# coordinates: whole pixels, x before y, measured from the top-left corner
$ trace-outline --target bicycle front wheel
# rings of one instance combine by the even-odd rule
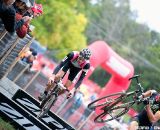
[[[105,96],[94,101],[89,104],[88,103],[88,108],[93,110],[97,108],[98,107],[106,105],[109,105],[118,100],[120,96],[122,96],[126,94],[123,92],[118,92],[120,93],[116,93]]]
[[[128,112],[130,108],[135,102],[133,101],[131,102],[130,102],[118,105],[117,103],[117,105],[112,107],[106,111],[105,111],[97,116],[94,120],[96,123],[102,123],[110,121],[118,118],[122,116]]]
[[[45,103],[38,116],[38,118],[42,118],[45,114],[47,114],[50,109],[57,99],[57,98],[56,94],[52,94],[54,95],[51,95],[47,102]]]

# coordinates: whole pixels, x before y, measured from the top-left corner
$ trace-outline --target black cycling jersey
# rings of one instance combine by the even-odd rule
[[[82,71],[80,77],[79,75],[79,80],[77,82],[75,86],[75,88],[78,88],[82,82],[88,71],[90,67],[90,65],[89,61],[85,61],[84,66],[79,65],[78,61],[77,63],[78,53],[72,52],[68,54],[60,63],[55,69],[53,73],[53,74],[57,74],[60,69],[61,69],[65,72],[67,72],[69,69],[69,73],[68,78],[70,81],[73,81],[79,72]],[[77,55],[77,58],[74,56]]]
[[[141,112],[137,115],[135,119],[138,121],[140,127],[141,126],[146,126],[150,128],[151,128],[152,124],[153,123],[149,120],[146,109],[145,108],[141,111],[143,112]],[[154,104],[151,104],[151,109],[154,114],[159,110],[160,110],[160,105],[157,101],[156,103],[156,96],[159,94],[156,92],[154,92],[150,98],[153,102],[152,103]]]

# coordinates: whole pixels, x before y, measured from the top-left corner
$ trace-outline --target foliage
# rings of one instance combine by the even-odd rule
[[[14,127],[7,122],[6,122],[0,118],[0,130],[15,130]]]
[[[32,24],[36,26],[36,28],[34,32],[34,34],[39,41],[43,44],[47,46],[50,50],[54,50],[56,53],[57,57],[61,58],[69,52],[69,51],[74,50],[79,50],[85,47],[86,47],[86,39],[83,33],[85,29],[87,22],[85,15],[76,11],[75,7],[78,6],[76,0],[72,0],[68,1],[63,0],[59,1],[60,0],[48,1],[40,0],[36,3],[42,3],[43,5],[44,10],[44,14],[40,17],[35,20],[33,20]]]
[[[100,87],[104,87],[109,80],[110,78],[110,74],[109,74],[104,70],[100,67],[97,67],[95,71],[93,73],[89,78],[91,80],[97,83]],[[103,77],[104,78],[99,78],[99,77]]]

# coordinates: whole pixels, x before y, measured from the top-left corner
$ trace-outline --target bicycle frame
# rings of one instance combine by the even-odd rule
[[[63,84],[61,80],[57,83],[56,83],[55,87],[52,89],[49,95],[56,94],[57,98],[58,96],[60,91],[64,90],[65,89],[66,89]]]
[[[123,103],[117,107],[123,107],[123,106],[129,105],[128,107],[128,110],[131,106],[134,105],[135,103],[139,103],[142,102],[142,100],[137,99],[137,96],[134,96],[134,95],[137,95],[137,93],[134,91],[126,93],[126,95],[121,98],[121,99],[118,100],[120,102],[117,102],[114,105],[115,105],[127,98],[128,97],[133,95],[132,99],[133,98],[133,101]],[[130,104],[130,105],[129,104]],[[113,106],[112,107],[113,107]],[[114,108],[115,108],[115,107]]]
[[[41,111],[38,116],[38,118],[42,118],[45,114],[47,114],[51,107],[53,106],[57,99],[59,95],[60,91],[66,89],[63,84],[61,80],[60,81],[56,83],[55,87],[54,87],[43,101],[42,100],[41,107],[42,107]]]

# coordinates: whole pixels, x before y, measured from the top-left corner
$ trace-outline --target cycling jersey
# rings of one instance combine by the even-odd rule
[[[60,62],[60,63],[55,69],[53,73],[53,74],[57,74],[60,69],[61,69],[65,72],[67,72],[69,69],[69,73],[68,78],[70,81],[73,81],[78,73],[81,71],[82,71],[78,81],[77,82],[75,86],[75,88],[78,88],[82,82],[82,81],[86,75],[90,67],[90,63],[89,60],[85,60],[82,62],[81,63],[77,60],[79,56],[79,52],[75,51],[74,51],[70,53]]]
[[[152,127],[152,121],[151,123],[148,117],[146,109],[145,108],[141,111],[143,112],[141,112],[137,115],[135,119],[138,121],[140,127],[141,126],[146,126],[150,128]],[[158,95],[157,91],[156,93],[155,91],[150,98],[151,101],[152,99],[151,109],[154,114],[158,111],[160,110],[160,106],[159,102],[156,101],[156,99]]]

